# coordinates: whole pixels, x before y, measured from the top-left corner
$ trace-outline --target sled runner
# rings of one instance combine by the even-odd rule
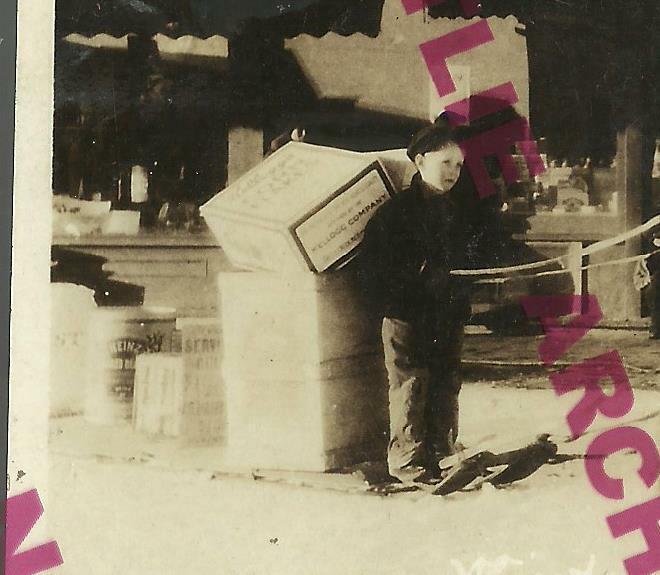
[[[475,488],[487,482],[495,486],[500,486],[524,479],[530,476],[546,463],[555,457],[557,453],[557,445],[549,439],[549,434],[539,435],[536,441],[522,448],[497,454],[487,451],[483,451],[469,457],[461,459],[449,469],[444,478],[437,486],[433,493],[437,495],[446,495],[465,488],[476,481]]]

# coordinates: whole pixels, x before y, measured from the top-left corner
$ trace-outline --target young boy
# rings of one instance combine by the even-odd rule
[[[389,473],[403,482],[431,482],[439,476],[438,461],[453,452],[458,432],[458,398],[461,387],[460,362],[464,325],[470,314],[468,290],[449,275],[450,270],[476,265],[481,245],[489,241],[487,228],[473,190],[458,183],[465,160],[452,129],[438,122],[417,133],[407,150],[418,170],[409,187],[379,209],[367,226],[360,256],[360,274],[370,301],[374,302],[381,317],[385,360],[389,382],[390,437],[388,452]]]

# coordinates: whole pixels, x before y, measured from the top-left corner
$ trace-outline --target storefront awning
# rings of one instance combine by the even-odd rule
[[[379,33],[382,8],[385,0],[256,0],[56,0],[56,32],[58,39],[74,33],[89,37],[104,33],[118,38],[130,34],[152,35],[161,34],[175,38],[187,35],[202,38],[217,36],[232,38],[253,26],[259,26],[273,34],[285,37],[292,37],[302,33],[318,36],[331,32],[347,35],[359,32],[374,37]]]
[[[617,39],[622,40],[620,34],[628,33],[637,38],[646,38],[642,32],[643,29],[656,30],[659,13],[656,0],[639,0],[632,2],[617,0],[480,0],[480,17],[506,17],[512,14],[522,23],[528,26],[539,24],[554,24],[558,26],[575,26],[619,35]],[[433,18],[443,17],[448,18],[463,17],[459,0],[430,0],[429,4],[434,4],[427,9],[428,15]],[[641,29],[630,29],[630,23],[641,25]]]
[[[151,36],[161,34],[175,38],[188,35],[203,38],[218,36],[232,38],[254,25],[262,26],[274,34],[290,38],[302,34],[321,36],[332,31],[345,36],[360,33],[373,37],[378,36],[384,2],[401,0],[94,0],[56,0],[56,31],[59,38],[75,32],[88,37],[103,33],[118,37],[133,33]],[[618,0],[481,0],[479,15],[483,17],[512,15],[529,26],[541,21],[562,24],[578,23],[582,25],[624,30],[628,22],[640,22],[651,31],[658,20],[657,0],[643,0],[624,2]],[[433,17],[462,17],[460,0],[429,0],[428,16]]]
[[[220,36],[214,36],[204,39],[191,36],[183,36],[176,38],[171,38],[162,34],[158,34],[153,38],[161,58],[166,60],[170,58],[174,59],[181,56],[207,58],[228,58],[228,40]],[[64,39],[68,43],[89,48],[128,51],[128,35],[117,37],[106,34],[99,34],[89,37],[76,33],[67,35]]]

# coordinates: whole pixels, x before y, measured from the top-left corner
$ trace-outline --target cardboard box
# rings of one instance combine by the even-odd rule
[[[351,258],[360,242],[367,222],[373,213],[393,195],[394,187],[380,161],[373,156],[331,148],[291,142],[272,155],[217,195],[201,208],[201,212],[229,259],[237,266],[254,270],[308,270],[319,272],[339,267]]]
[[[417,169],[414,163],[408,158],[406,149],[394,149],[382,151],[363,153],[362,155],[373,160],[378,160],[382,164],[392,183],[396,192],[399,192],[409,186],[413,176],[417,173]]]

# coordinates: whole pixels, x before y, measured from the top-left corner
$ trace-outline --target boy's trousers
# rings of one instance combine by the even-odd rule
[[[425,475],[437,473],[437,462],[451,453],[458,434],[458,398],[461,386],[460,366],[464,327],[463,322],[452,322],[441,335],[434,338],[426,337],[410,323],[392,318],[384,318],[382,332],[385,360],[389,382],[390,439],[388,450],[388,467],[391,475],[405,481],[418,479]]]

